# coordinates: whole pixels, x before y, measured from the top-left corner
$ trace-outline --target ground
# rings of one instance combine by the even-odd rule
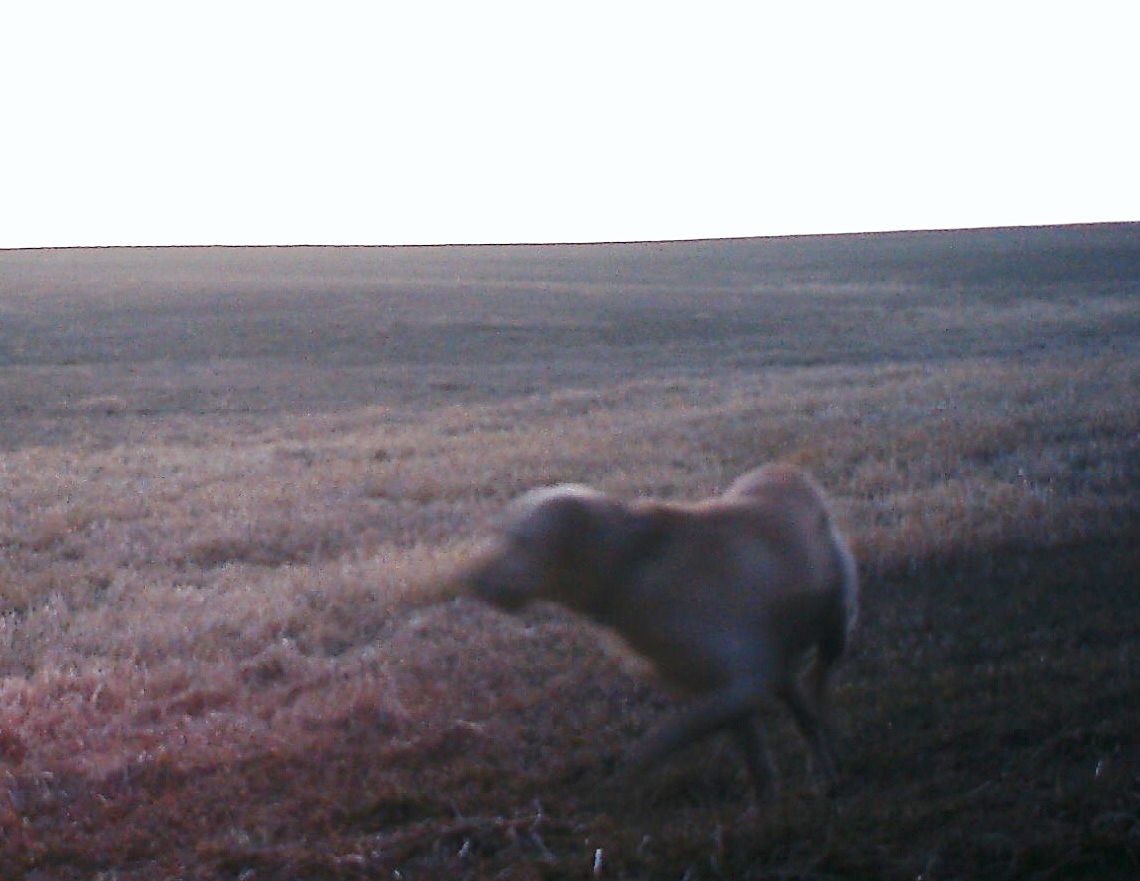
[[[7,879],[609,878],[952,879],[1140,877],[1140,566],[1140,226],[1105,226],[627,245],[506,248],[115,249],[0,252],[0,877]],[[835,683],[842,783],[833,799],[815,791],[797,735],[775,706],[768,724],[783,782],[778,798],[758,805],[728,740],[702,743],[630,785],[620,783],[624,754],[672,708],[674,700],[569,614],[541,606],[512,619],[455,594],[450,576],[479,545],[507,500],[533,485],[576,480],[620,494],[694,499],[722,489],[740,472],[774,458],[801,463],[828,489],[857,550],[864,587],[858,631]]]

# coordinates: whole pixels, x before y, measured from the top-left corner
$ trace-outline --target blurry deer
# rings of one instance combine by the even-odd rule
[[[772,464],[741,476],[724,494],[691,505],[644,500],[625,502],[584,486],[564,485],[530,491],[512,505],[492,546],[461,574],[463,586],[488,603],[511,612],[537,600],[556,602],[614,631],[651,663],[666,684],[692,701],[636,750],[633,767],[643,769],[678,749],[723,729],[731,733],[741,748],[758,793],[765,796],[774,784],[775,774],[758,715],[761,705],[773,696],[785,703],[810,749],[816,771],[831,790],[836,774],[826,695],[830,670],[844,652],[857,613],[857,575],[852,553],[833,521],[822,493],[806,473],[792,465]]]

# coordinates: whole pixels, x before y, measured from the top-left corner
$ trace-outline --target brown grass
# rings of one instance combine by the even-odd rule
[[[575,878],[614,878],[1122,878],[1140,874],[1137,551],[1140,546],[1140,238],[1136,226],[584,248],[143,250],[0,252],[0,878]],[[542,609],[518,623],[446,594],[445,581],[510,495],[541,482],[586,481],[616,493],[699,498],[773,457],[806,465],[837,500],[865,573],[864,611],[852,658],[837,678],[836,717],[843,722],[845,783],[833,804],[813,794],[789,728],[772,730],[785,793],[769,812],[750,810],[747,782],[728,744],[713,743],[672,760],[634,799],[607,786],[622,754],[667,710],[664,695],[634,676],[570,616]]]

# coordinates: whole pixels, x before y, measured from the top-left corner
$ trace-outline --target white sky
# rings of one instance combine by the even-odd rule
[[[1140,2],[773,3],[471,2],[42,2],[5,3],[0,20],[0,247],[201,244],[367,244],[625,240],[1140,220]]]

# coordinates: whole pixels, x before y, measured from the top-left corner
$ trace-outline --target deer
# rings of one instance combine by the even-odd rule
[[[827,696],[832,670],[846,650],[859,611],[856,561],[821,489],[807,472],[792,464],[774,462],[742,475],[721,494],[699,501],[624,500],[584,485],[566,484],[533,489],[511,503],[489,545],[466,565],[459,578],[465,591],[499,609],[516,613],[533,602],[556,603],[613,632],[648,663],[668,688],[685,700],[681,708],[634,750],[628,769],[643,772],[680,749],[724,730],[740,747],[757,795],[767,799],[775,786],[776,774],[759,715],[774,699],[786,706],[807,745],[817,777],[833,793],[837,775]]]

